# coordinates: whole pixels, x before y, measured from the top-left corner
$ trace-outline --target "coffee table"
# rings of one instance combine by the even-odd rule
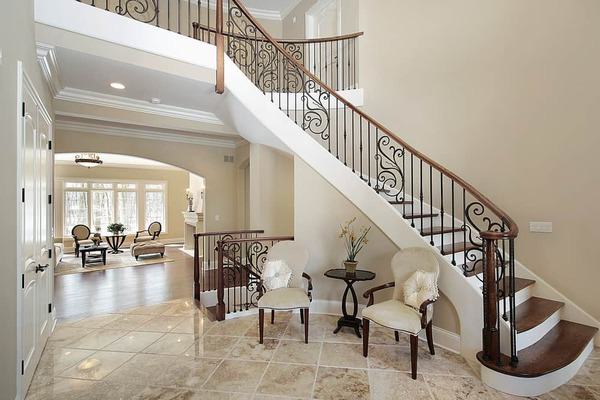
[[[85,268],[86,264],[91,263],[96,263],[101,262],[106,266],[106,253],[109,247],[105,245],[93,245],[91,246],[87,246],[80,248],[79,252],[80,252],[82,264],[82,268]],[[100,253],[98,254],[92,254],[94,253]]]
[[[359,338],[361,337],[360,330],[362,326],[361,319],[357,318],[358,308],[358,302],[356,293],[353,287],[354,282],[361,281],[366,281],[374,279],[376,275],[374,272],[363,270],[358,270],[354,273],[347,273],[345,269],[329,269],[324,275],[330,278],[343,280],[347,285],[342,298],[342,310],[343,316],[337,321],[337,327],[334,331],[335,335],[340,331],[343,326],[354,328],[355,333]],[[347,313],[346,304],[347,296],[350,291],[353,301],[353,313],[351,314]]]

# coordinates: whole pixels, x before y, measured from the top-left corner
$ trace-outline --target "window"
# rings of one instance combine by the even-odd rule
[[[163,231],[167,231],[166,210],[166,183],[160,182],[102,181],[65,181],[63,185],[64,191],[64,236],[70,236],[73,226],[80,224],[86,224],[93,232],[99,227],[102,233],[106,232],[108,225],[114,222],[122,223],[126,228],[126,232],[131,233],[144,229],[152,222],[159,221],[163,227]]]
[[[137,215],[137,193],[134,191],[118,191],[117,194],[117,207],[118,213],[117,220],[125,225],[128,232],[134,232],[138,230]]]
[[[92,193],[92,221],[94,229],[100,228],[101,231],[106,232],[108,225],[114,222],[114,213],[113,192],[105,190],[94,190]]]
[[[149,191],[145,193],[145,211],[146,209],[145,218],[145,224],[146,228],[150,223],[156,221],[160,222],[163,226],[165,225],[164,220],[165,211],[164,196],[164,191],[159,191],[151,192]]]
[[[83,191],[65,191],[64,196],[64,234],[70,237],[72,228],[76,225],[80,224],[89,225],[88,220],[88,201],[87,192]]]

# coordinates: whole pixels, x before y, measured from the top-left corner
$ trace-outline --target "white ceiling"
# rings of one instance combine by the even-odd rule
[[[214,92],[214,85],[132,65],[63,48],[56,48],[55,51],[62,85],[66,88],[73,88],[107,95],[118,96],[150,103],[151,98],[156,97],[161,100],[161,104],[190,109],[211,112],[210,108],[206,99],[210,93]],[[121,82],[127,87],[123,90],[114,89],[109,86],[111,82]]]
[[[179,169],[177,168],[157,161],[136,157],[124,155],[101,153],[95,153],[98,154],[103,162],[102,166],[147,168],[158,169]],[[55,162],[64,165],[75,164],[74,160],[77,153],[57,153],[55,156]]]

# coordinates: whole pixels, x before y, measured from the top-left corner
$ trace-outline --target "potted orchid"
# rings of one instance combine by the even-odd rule
[[[339,237],[340,238],[344,239],[344,243],[347,251],[347,258],[343,263],[347,273],[355,273],[358,262],[355,258],[358,254],[368,242],[367,236],[371,228],[372,227],[362,227],[358,233],[353,229],[352,224],[356,221],[356,217],[341,226]]]

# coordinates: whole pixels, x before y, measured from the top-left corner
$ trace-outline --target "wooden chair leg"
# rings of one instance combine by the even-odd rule
[[[301,324],[304,324],[304,316],[303,311],[304,310],[300,309],[300,316]]]
[[[271,324],[274,324],[275,314],[275,310],[271,310]]]
[[[363,332],[363,356],[366,357],[368,356],[368,352],[369,332],[369,327],[370,321],[367,319],[362,318]]]
[[[431,321],[427,324],[426,329],[426,334],[429,350],[431,355],[435,355],[435,350],[433,341],[432,326],[432,321]]]
[[[264,309],[259,309],[259,343],[262,344],[263,344],[264,327]]]
[[[417,375],[417,367],[418,345],[418,336],[416,335],[411,335],[410,338],[411,361],[411,365],[412,379],[416,381]]]
[[[394,331],[395,335],[395,341],[398,342],[399,342],[399,333],[398,331]]]
[[[302,311],[304,311],[304,323],[305,337],[305,341],[306,345],[308,343],[309,327],[309,308],[306,308]]]

